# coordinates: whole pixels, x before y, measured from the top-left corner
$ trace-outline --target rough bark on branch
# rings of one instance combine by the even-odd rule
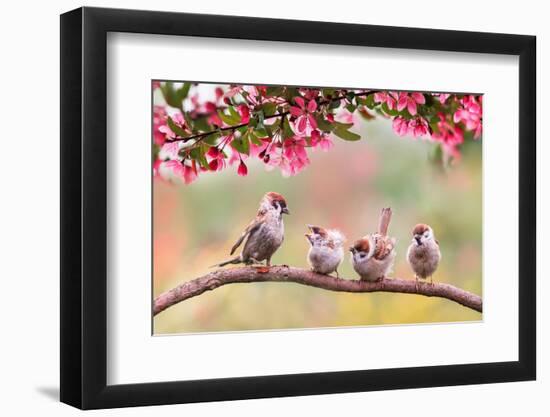
[[[458,303],[475,311],[482,312],[482,301],[481,297],[445,283],[434,283],[434,285],[420,281],[417,288],[414,279],[387,278],[379,282],[365,282],[357,279],[349,280],[315,273],[309,270],[292,267],[282,266],[262,267],[246,266],[237,268],[219,269],[203,276],[184,283],[160,295],[154,300],[153,315],[156,315],[175,304],[227,284],[238,283],[271,282],[290,282],[319,288],[334,291],[358,293],[365,292],[386,292],[415,294],[445,298]]]

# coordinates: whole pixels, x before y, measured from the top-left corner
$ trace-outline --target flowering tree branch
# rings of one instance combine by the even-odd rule
[[[214,134],[218,132],[233,131],[250,125],[250,121],[232,126],[221,127],[217,129],[188,136],[180,137],[178,136],[166,138],[166,142],[170,143],[180,141],[186,142],[190,140],[203,138]],[[333,98],[319,101],[317,106],[323,106],[328,104],[346,99],[344,95]],[[268,120],[280,117],[284,117],[289,115],[291,111],[285,111],[268,116],[264,116],[264,120]],[[373,90],[371,91],[366,91],[354,94],[355,97],[364,97],[378,92]],[[197,116],[199,117],[208,117],[212,114],[204,113]],[[280,104],[288,104],[286,101]]]
[[[400,136],[410,136],[432,141],[442,161],[457,160],[460,156],[460,148],[465,140],[480,139],[482,131],[482,95],[388,91],[361,89],[236,85],[218,86],[215,90],[215,98],[211,100],[200,99],[201,85],[196,83],[153,82],[153,91],[160,90],[153,109],[154,173],[157,178],[168,180],[180,179],[186,184],[192,183],[204,172],[218,172],[231,165],[238,165],[237,174],[248,175],[247,158],[258,158],[269,168],[278,167],[284,176],[296,175],[311,163],[307,152],[312,149],[331,150],[335,138],[350,141],[359,141],[363,136],[351,130],[359,119],[370,120],[379,117],[391,119],[394,132]]]
[[[440,297],[453,301],[478,312],[482,312],[482,300],[480,296],[466,291],[445,283],[436,283],[432,284],[421,282],[416,285],[415,280],[397,279],[385,279],[379,282],[368,282],[357,280],[342,279],[315,273],[309,270],[284,266],[260,267],[252,267],[251,266],[227,269],[219,269],[203,276],[184,283],[158,296],[153,302],[153,316],[180,302],[225,285],[237,283],[274,282],[290,282],[332,291],[349,292],[353,293],[384,292],[415,294],[431,297]]]

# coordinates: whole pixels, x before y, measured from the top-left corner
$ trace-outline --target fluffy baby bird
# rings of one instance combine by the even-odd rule
[[[258,212],[254,220],[248,225],[232,248],[230,254],[233,255],[236,250],[241,244],[246,239],[242,252],[237,256],[214,266],[222,267],[229,264],[236,264],[243,263],[248,265],[253,264],[257,264],[265,260],[267,266],[271,266],[271,258],[281,245],[284,239],[284,231],[283,214],[290,214],[285,198],[282,195],[275,192],[268,192],[262,198]]]
[[[438,241],[435,238],[432,228],[426,224],[417,224],[413,230],[413,238],[407,252],[407,259],[411,267],[415,274],[416,286],[418,286],[418,278],[426,279],[429,276],[431,284],[433,284],[432,276],[436,270],[441,259],[441,254]]]
[[[308,261],[311,267],[312,271],[322,274],[328,275],[335,271],[338,278],[339,276],[337,268],[343,259],[344,255],[343,245],[345,241],[345,236],[339,231],[335,229],[326,229],[317,226],[307,225],[311,232],[304,235],[311,245],[308,254]]]
[[[396,254],[395,248],[396,240],[388,236],[387,233],[392,213],[391,208],[383,208],[380,215],[378,232],[373,234],[368,235],[356,241],[350,249],[353,268],[359,275],[363,281],[368,281],[372,282],[382,280],[390,273],[393,266]]]

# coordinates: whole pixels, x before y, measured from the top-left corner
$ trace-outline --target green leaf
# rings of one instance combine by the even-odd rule
[[[256,132],[251,132],[249,135],[250,141],[255,144],[255,145],[260,146],[262,145],[262,141],[260,140],[258,136],[256,136]],[[260,137],[264,137],[266,136],[262,136]]]
[[[222,110],[218,110],[218,114],[225,124],[232,126],[236,125],[240,123],[240,116],[233,107],[228,107],[230,114],[225,114]],[[233,112],[230,111],[233,110]]]
[[[261,107],[262,110],[265,116],[270,116],[274,114],[275,114],[277,105],[273,103],[264,103]]]
[[[285,97],[290,104],[294,105],[294,102],[293,97],[299,96],[300,95],[298,89],[293,87],[287,87],[285,91]]]
[[[233,107],[229,106],[228,109],[231,117],[239,122],[241,121],[241,119],[240,115],[237,110]]]
[[[388,104],[384,102],[381,107],[382,107],[382,110],[388,115],[392,116],[396,116],[400,113],[397,110],[393,109],[388,109],[390,108],[386,105]]]
[[[174,133],[180,137],[184,137],[188,136],[188,133],[175,123],[169,115],[167,118],[167,123],[170,128]]]
[[[335,90],[330,88],[323,88],[322,90],[322,94],[325,98],[329,98],[334,96],[335,92]]]
[[[341,99],[337,100],[335,100],[330,102],[328,106],[329,109],[331,110],[335,109],[339,107],[341,103]]]
[[[195,160],[204,168],[209,168],[208,162],[205,156],[207,146],[202,146],[202,145],[197,147],[190,150],[189,152],[189,156],[190,158]]]
[[[347,104],[345,107],[347,111],[351,113],[355,112],[355,111],[357,107],[355,105],[351,104]]]
[[[271,97],[280,96],[282,95],[284,91],[284,87],[278,86],[274,86],[276,87],[267,87],[266,94],[267,97]]]
[[[369,109],[373,109],[374,108],[376,104],[374,100],[374,94],[369,94],[369,95],[365,97],[365,101],[364,105],[366,105]]]
[[[294,136],[294,133],[291,128],[287,117],[283,117],[282,122],[283,123],[282,128],[283,137],[284,139],[289,138]]]
[[[430,123],[429,125],[432,131],[432,132],[437,134],[440,133],[440,132],[439,128],[438,123]]]
[[[202,142],[204,142],[204,143],[212,146],[216,145],[218,140],[221,136],[220,132],[216,131],[203,137]]]
[[[268,133],[266,129],[265,130],[265,125],[264,127],[258,128],[257,127],[254,131],[254,135],[259,138],[263,138],[268,136]]]
[[[181,100],[179,100],[178,95],[176,91],[172,82],[166,82],[161,85],[161,91],[166,102],[170,106],[176,108],[181,108]]]
[[[353,123],[344,123],[336,121],[333,122],[335,128],[341,128],[347,130],[353,127]]]
[[[243,154],[249,155],[250,149],[250,145],[248,136],[248,132],[247,132],[239,138],[234,138],[232,142],[231,141],[231,146],[240,153]]]
[[[341,127],[336,127],[333,132],[334,134],[343,139],[349,141],[356,141],[361,139],[361,136],[346,129]]]
[[[321,114],[317,113],[315,115],[315,119],[317,123],[318,128],[323,131],[326,132],[330,132],[334,129],[335,125],[332,124],[326,120],[324,118]]]
[[[212,129],[212,126],[208,123],[207,119],[203,117],[204,118],[199,118],[194,121],[194,128],[199,131],[208,131]]]
[[[191,85],[191,83],[187,82],[185,82],[181,88],[179,88],[176,92],[176,96],[181,106],[182,101],[186,99],[188,95]]]

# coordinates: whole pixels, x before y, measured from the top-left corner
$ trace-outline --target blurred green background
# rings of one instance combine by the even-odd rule
[[[230,248],[257,211],[258,204],[265,191],[277,191],[285,196],[292,214],[285,217],[285,241],[271,262],[307,268],[306,256],[308,245],[304,235],[307,223],[340,228],[348,239],[348,244],[367,233],[375,231],[381,207],[391,206],[394,213],[389,233],[397,238],[397,256],[393,276],[414,279],[405,257],[413,226],[421,222],[431,224],[441,245],[442,261],[433,281],[445,282],[481,295],[482,285],[482,142],[467,141],[462,148],[462,160],[446,169],[433,161],[436,145],[431,142],[395,135],[388,120],[379,117],[371,121],[359,120],[353,130],[363,135],[359,142],[347,142],[334,137],[335,147],[328,152],[310,151],[311,165],[295,177],[284,178],[278,169],[267,172],[259,161],[247,161],[250,174],[246,177],[237,177],[236,166],[214,173],[204,173],[192,185],[172,184],[154,180],[154,297],[185,281],[210,273],[210,265],[228,258]],[[254,283],[227,285],[175,305],[154,318],[154,334],[305,328],[482,320],[481,314],[444,299],[413,295],[382,293],[354,294],[334,292],[290,283]],[[358,279],[347,256],[339,270],[341,277]]]

